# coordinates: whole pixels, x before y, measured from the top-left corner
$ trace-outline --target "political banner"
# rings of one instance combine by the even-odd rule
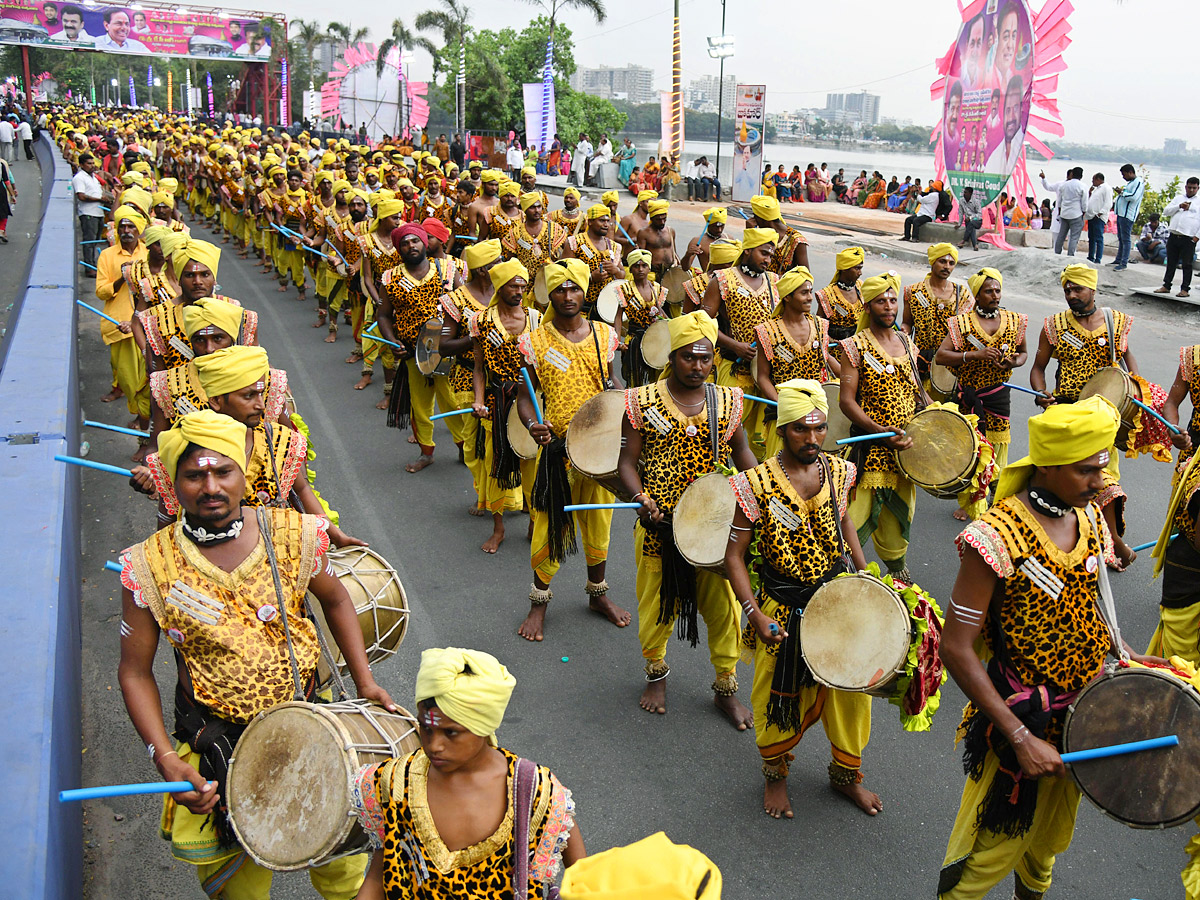
[[[0,44],[22,44],[53,48],[98,50],[103,52],[205,58],[224,58],[247,61],[266,61],[270,58],[272,39],[270,24],[256,19],[219,17],[214,9],[189,12],[184,8],[153,8],[138,4],[127,6],[109,6],[53,0],[0,0]]]
[[[962,24],[947,74],[944,104],[942,145],[949,190],[961,201],[965,187],[973,188],[973,199],[986,206],[1001,194],[1022,153],[1029,118],[1035,62],[1032,20],[1025,0],[988,0],[980,13]]]
[[[765,129],[765,85],[737,84],[736,89],[732,196],[733,202],[747,202],[754,196],[761,193],[761,186]]]

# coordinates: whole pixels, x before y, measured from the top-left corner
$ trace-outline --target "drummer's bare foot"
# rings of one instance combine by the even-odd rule
[[[361,362],[363,358],[362,350],[356,348],[356,349],[352,351],[345,361],[347,364],[351,364]]]
[[[422,454],[413,462],[405,466],[406,473],[416,473],[433,464],[434,458],[432,454]],[[496,552],[494,550],[486,552]]]
[[[280,284],[280,285],[277,292],[287,292],[288,288],[286,284]]]
[[[547,604],[531,605],[530,611],[518,630],[518,634],[528,641],[539,642],[544,639],[544,622]]]
[[[407,437],[407,443],[412,444],[416,444],[418,443],[415,435],[410,433]]]
[[[954,509],[953,518],[958,521],[968,521],[969,517],[964,509],[960,508]]]
[[[725,696],[714,694],[714,704],[730,721],[739,731],[745,731],[753,725],[753,713],[734,696]]]
[[[764,812],[776,819],[783,818],[792,819],[794,815],[787,792],[787,784],[786,779],[767,781],[764,790]]]
[[[323,342],[328,343],[335,343],[337,339],[337,331],[330,331],[328,335]]]
[[[390,398],[386,393],[381,400],[376,404],[376,409],[383,410],[387,410],[390,404]]]
[[[123,390],[118,386],[113,386],[109,393],[100,399],[102,403],[109,403],[124,396]]]
[[[502,515],[498,514],[493,515],[494,522],[492,535],[485,541],[481,548],[484,553],[491,554],[495,554],[503,541],[505,536],[505,531]]]
[[[868,790],[858,783],[852,783],[845,785],[830,784],[834,790],[844,795],[852,802],[869,815],[874,816],[883,810],[882,801],[878,795]]]
[[[639,704],[642,709],[648,712],[660,714],[665,714],[667,710],[666,705],[666,678],[664,677],[655,681],[649,682],[642,693]]]
[[[354,390],[363,390],[372,383],[372,375],[369,373],[365,373],[355,385]]]
[[[325,310],[318,310],[318,321],[310,327],[319,328],[326,326],[327,314]]]
[[[482,517],[486,515],[487,511],[483,508],[477,505],[474,505],[469,510],[469,515],[477,517]]]
[[[621,628],[627,627],[631,620],[631,614],[608,599],[606,595],[589,597],[589,609],[605,617],[613,624]]]
[[[136,452],[130,458],[132,462],[139,464],[144,463],[146,457],[150,451],[150,447],[148,443],[144,444],[140,444]]]

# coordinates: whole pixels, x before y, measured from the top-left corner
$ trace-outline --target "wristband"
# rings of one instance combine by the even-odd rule
[[[1025,742],[1025,737],[1030,735],[1029,729],[1023,724],[1009,737],[1010,744],[1015,747]]]

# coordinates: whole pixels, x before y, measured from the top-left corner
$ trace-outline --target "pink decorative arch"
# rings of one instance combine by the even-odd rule
[[[378,49],[373,43],[361,42],[347,48],[342,58],[334,63],[327,80],[321,87],[321,117],[340,116],[342,80],[359,66],[370,65],[373,69],[378,58]],[[404,66],[408,61],[397,47],[388,52],[385,64],[396,72],[400,83],[401,96],[407,107],[402,137],[411,137],[411,128],[424,128],[428,121],[430,110],[426,97],[428,83],[408,80]]]

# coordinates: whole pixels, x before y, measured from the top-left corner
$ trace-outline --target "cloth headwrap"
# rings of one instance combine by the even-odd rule
[[[177,191],[179,184],[177,178],[167,177],[159,180],[159,188],[163,191],[173,194]]]
[[[348,202],[355,198],[361,199],[366,204],[369,210],[371,203],[369,193],[364,190],[351,187],[350,192],[353,196],[348,198]]]
[[[780,298],[785,298],[789,296],[806,282],[814,282],[812,274],[806,266],[798,266],[789,270],[778,280],[777,287]]]
[[[715,349],[718,335],[718,327],[716,321],[709,316],[703,309],[692,312],[669,320],[670,348],[671,352],[688,345],[693,344],[702,339],[708,339]]]
[[[530,175],[536,178],[537,173],[535,168],[530,166],[522,167],[520,174],[523,176]]]
[[[449,228],[440,220],[436,218],[430,217],[425,219],[420,223],[420,227],[425,231],[428,236],[436,238],[444,244],[449,242],[451,234]]]
[[[968,278],[968,286],[971,291],[972,295],[978,297],[979,292],[982,288],[985,281],[989,278],[996,280],[998,284],[1002,287],[1002,275],[997,269],[990,267],[984,267],[975,274]]]
[[[122,192],[119,200],[119,204],[126,205],[131,205],[137,208],[148,218],[152,207],[151,194],[139,187],[130,187]]]
[[[542,203],[542,198],[540,192],[535,191],[533,192],[527,192],[520,195],[519,199],[520,207],[524,212],[534,205]]]
[[[234,345],[197,358],[193,360],[201,386],[208,397],[218,397],[241,389],[260,381],[266,381],[270,369],[266,350],[257,346]]]
[[[796,378],[777,385],[778,400],[777,415],[777,427],[784,426],[791,422],[802,419],[815,409],[825,414],[828,414],[828,401],[821,383],[815,380]]]
[[[773,221],[781,218],[780,207],[778,201],[771,197],[764,195],[756,195],[751,198],[751,211],[755,218],[760,221]]]
[[[590,269],[586,263],[579,259],[569,258],[547,265],[545,269],[545,278],[547,293],[550,293],[569,280],[586,292],[588,288],[590,279]]]
[[[172,481],[176,480],[178,461],[191,443],[228,457],[235,462],[244,473],[246,469],[246,426],[227,416],[207,409],[182,415],[172,427],[158,434],[157,442],[159,457]]]
[[[172,192],[161,190],[151,194],[151,206],[155,207],[162,204],[166,204],[173,208],[175,204]]]
[[[644,262],[648,265],[652,265],[652,255],[650,251],[643,249],[635,249],[626,256],[626,266],[630,268],[637,262]]]
[[[665,214],[668,212],[670,205],[669,201],[665,199],[656,199],[648,202],[648,215],[652,217]]]
[[[172,263],[178,279],[188,261],[194,260],[208,267],[216,278],[221,252],[220,248],[213,244],[205,241],[188,238],[183,244],[172,252]]]
[[[267,174],[269,178],[274,179],[275,175],[280,174],[284,174],[286,177],[287,171],[282,165],[273,165],[268,170]]]
[[[113,219],[118,225],[123,221],[129,221],[134,224],[139,235],[147,228],[147,221],[140,211],[131,206],[124,205],[117,208],[113,215]]]
[[[481,183],[493,183],[499,181],[500,177],[499,173],[492,169],[486,169],[481,172],[480,177]]]
[[[149,164],[144,161],[135,162],[132,167],[133,171],[143,174],[143,176],[150,176],[151,172]]]
[[[319,187],[324,181],[332,181],[333,177],[330,172],[323,170],[317,172],[313,179],[313,187]]]
[[[563,193],[564,198],[567,196],[572,196],[578,201],[581,197],[580,191],[574,187],[567,187]]]
[[[750,250],[769,243],[775,243],[777,239],[777,235],[773,228],[745,228],[741,243],[743,252]]]
[[[934,244],[927,248],[927,257],[930,264],[947,255],[953,257],[956,263],[959,261],[959,254],[957,248],[952,244],[948,242],[943,242]]]
[[[410,235],[416,236],[421,242],[423,246],[428,247],[428,234],[422,226],[415,223],[405,223],[391,231],[391,239],[394,246],[399,247],[401,240]]]
[[[390,216],[396,215],[404,210],[405,206],[403,200],[393,199],[384,199],[379,201],[376,206],[375,216],[371,224],[370,231],[377,231],[382,220]]]
[[[187,241],[188,237],[185,233],[166,228],[169,233],[161,238],[160,242],[164,256],[170,258],[174,252],[184,245]]]
[[[1028,420],[1029,455],[1005,467],[998,481],[996,502],[1017,493],[1027,485],[1036,466],[1070,465],[1087,459],[1113,445],[1120,423],[1119,413],[1110,401],[1098,394],[1075,403],[1058,403]]]
[[[861,289],[864,302],[869,303],[883,294],[890,288],[899,295],[901,288],[901,280],[899,275],[892,270],[881,275],[874,276],[863,281]]]
[[[1096,291],[1098,283],[1098,271],[1085,265],[1077,264],[1071,264],[1064,269],[1060,277],[1060,284],[1065,287],[1068,282],[1076,284]]]
[[[601,196],[601,203],[606,205],[615,203],[619,203],[619,196],[617,192],[612,190],[604,192]]]
[[[140,187],[144,184],[144,177],[141,172],[134,171],[130,171],[121,176],[121,183],[126,186],[136,185]]]
[[[929,183],[928,188],[931,191],[941,191],[943,188],[943,184],[941,180],[935,180]]]
[[[715,265],[723,265],[732,263],[740,257],[743,249],[742,242],[723,240],[711,243],[709,249],[709,259],[708,268],[710,269]]]
[[[208,297],[197,300],[193,304],[182,306],[184,330],[189,339],[203,328],[211,326],[222,331],[234,339],[238,337],[244,317],[244,308],[223,300]]]
[[[658,198],[658,192],[653,190],[646,189],[641,191],[637,194],[637,201],[640,203],[653,200]]]
[[[865,259],[865,253],[863,248],[858,246],[851,246],[840,251],[836,254],[835,261],[835,269],[838,271],[846,271],[864,263]]]
[[[496,658],[484,652],[460,648],[431,648],[423,651],[415,685],[416,702],[432,700],[438,709],[474,734],[488,739],[489,743],[496,747],[495,733],[501,723],[517,681]]]
[[[494,289],[498,292],[500,288],[515,278],[520,277],[528,281],[529,275],[527,270],[518,259],[513,258],[493,266],[488,272]],[[494,293],[491,304],[497,303],[498,295]]]
[[[336,157],[334,153],[326,151],[321,157],[321,166],[332,166],[336,161]]]
[[[728,219],[728,210],[723,207],[714,207],[704,212],[704,220],[710,224],[717,223],[726,223]]]
[[[160,241],[165,237],[176,232],[166,226],[158,225],[147,227],[142,234],[142,240],[145,245],[149,246]]]
[[[589,220],[595,219],[604,216],[610,216],[610,211],[609,207],[602,203],[592,205],[587,211],[586,218]]]
[[[498,191],[498,196],[519,196],[521,192],[520,186],[517,182],[508,181],[501,185]]]
[[[706,855],[691,846],[673,843],[662,831],[629,845],[614,848],[583,858],[565,870],[561,886],[561,900],[721,900],[723,885],[720,870]]]
[[[353,189],[351,184],[344,179],[339,179],[334,181],[331,187],[332,194],[336,197],[337,194],[344,190],[349,192]]]
[[[475,270],[487,265],[499,258],[502,250],[500,241],[496,239],[491,239],[468,246],[463,252],[463,258],[469,268]]]

